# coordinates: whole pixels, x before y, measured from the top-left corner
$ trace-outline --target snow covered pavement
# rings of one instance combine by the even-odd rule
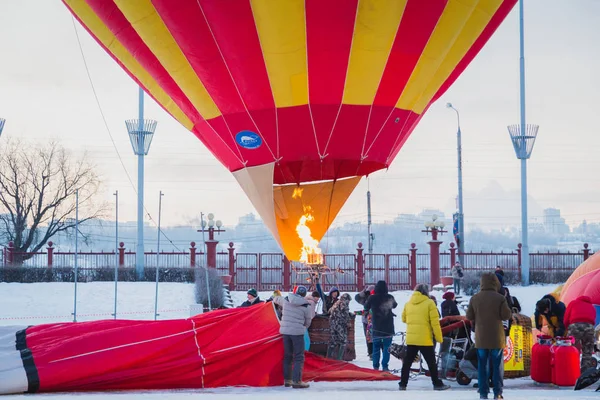
[[[179,400],[200,396],[204,399],[230,399],[234,396],[241,399],[279,400],[284,399],[294,400],[308,397],[312,400],[363,400],[367,397],[377,396],[377,400],[405,398],[459,400],[478,399],[478,393],[471,387],[462,387],[453,382],[450,391],[441,393],[432,391],[429,378],[421,377],[409,382],[408,392],[399,392],[397,382],[349,382],[313,383],[308,391],[279,388],[230,388],[199,390],[148,391],[104,393],[50,394],[36,395],[48,400],[68,398],[74,396],[81,400],[98,400],[106,398],[114,400],[141,399],[150,400],[154,399]],[[61,283],[40,283],[30,284],[0,283],[0,325],[30,325],[46,323],[72,321],[73,303],[73,284]],[[112,318],[114,303],[114,284],[109,282],[94,282],[78,284],[77,321],[85,321]],[[154,307],[154,283],[121,282],[118,287],[118,319],[153,319]],[[580,392],[535,385],[530,379],[505,380],[505,399],[547,400],[569,398],[600,399],[600,394],[593,393],[593,388]],[[159,319],[188,318],[190,305],[194,302],[194,284],[161,283],[159,291]],[[526,288],[511,288],[512,294],[519,298],[525,313],[532,314],[535,302],[545,294],[553,290],[554,286],[533,286]],[[356,330],[357,366],[370,367],[362,327],[358,316]],[[394,292],[399,305],[397,310],[396,331],[406,329],[400,320],[401,309],[412,292]],[[245,292],[233,292],[234,305],[240,304],[246,297]],[[390,365],[392,369],[400,368],[400,361],[392,357]],[[3,396],[3,399],[25,399],[24,395]],[[351,305],[352,310],[359,310],[360,306],[353,301]],[[266,299],[271,293],[260,293],[261,298]]]

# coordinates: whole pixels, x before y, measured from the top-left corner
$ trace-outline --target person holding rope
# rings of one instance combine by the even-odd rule
[[[444,384],[438,376],[438,371],[435,354],[434,340],[439,343],[443,342],[442,332],[439,320],[438,310],[436,306],[429,296],[428,286],[425,284],[418,284],[410,299],[405,306],[402,315],[402,321],[407,325],[406,340],[406,354],[404,358],[399,386],[402,391],[406,390],[412,364],[420,351],[428,366],[434,390],[446,390],[451,387]]]
[[[372,360],[374,369],[379,371],[379,365],[381,360],[382,371],[389,371],[389,362],[390,356],[389,349],[392,341],[392,337],[395,335],[394,322],[395,315],[392,311],[398,305],[393,296],[388,293],[387,283],[382,280],[375,285],[374,294],[369,297],[364,306],[365,312],[372,314],[372,329],[373,355]]]

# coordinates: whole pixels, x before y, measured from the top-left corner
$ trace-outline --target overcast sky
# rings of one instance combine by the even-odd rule
[[[519,39],[518,6],[513,11],[482,51],[452,87],[428,112],[388,171],[380,171],[370,178],[374,220],[391,219],[399,213],[415,213],[431,207],[451,212],[456,194],[456,115],[444,106],[449,101],[460,110],[463,136],[465,211],[467,228],[473,222],[494,227],[504,223],[502,215],[519,216],[520,169],[505,126],[519,121]],[[540,124],[540,131],[529,167],[529,191],[540,207],[529,212],[533,218],[540,217],[542,207],[559,207],[568,222],[600,221],[599,130],[600,88],[600,0],[525,0],[526,30],[527,122]],[[87,76],[70,13],[60,0],[0,0],[0,116],[8,119],[0,145],[10,137],[37,140],[60,139],[64,145],[77,154],[87,151],[104,181],[103,196],[113,203],[115,189],[120,193],[120,216],[131,221],[136,218],[136,200],[134,192],[110,139]],[[146,164],[146,204],[152,215],[157,216],[159,190],[163,190],[163,221],[168,225],[184,223],[204,212],[213,212],[227,224],[236,223],[239,216],[252,212],[253,208],[231,175],[204,147],[202,143],[149,99],[145,115],[158,120],[158,126]],[[83,51],[101,107],[129,175],[136,182],[137,164],[129,143],[124,119],[137,118],[137,87],[112,59],[77,25]],[[364,179],[342,210],[337,222],[366,221],[366,183]],[[495,180],[511,196],[487,198],[481,208],[481,192]]]

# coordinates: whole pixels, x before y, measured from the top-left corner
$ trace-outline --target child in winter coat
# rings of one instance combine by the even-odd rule
[[[341,296],[339,301],[336,302],[332,307],[330,311],[330,339],[328,349],[327,358],[330,358],[338,360],[342,359],[346,347],[348,334],[348,326],[351,319],[349,304],[351,299],[349,294],[346,293]]]

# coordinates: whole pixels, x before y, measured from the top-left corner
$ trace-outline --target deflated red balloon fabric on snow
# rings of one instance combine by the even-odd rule
[[[152,321],[106,320],[93,322],[48,324],[30,327],[0,327],[0,394],[30,392],[194,388],[210,388],[228,386],[274,386],[283,384],[282,368],[283,348],[278,322],[271,303],[246,308],[215,311],[183,320]],[[329,360],[307,352],[304,373],[305,381],[398,380],[393,375],[362,368],[343,362]]]

